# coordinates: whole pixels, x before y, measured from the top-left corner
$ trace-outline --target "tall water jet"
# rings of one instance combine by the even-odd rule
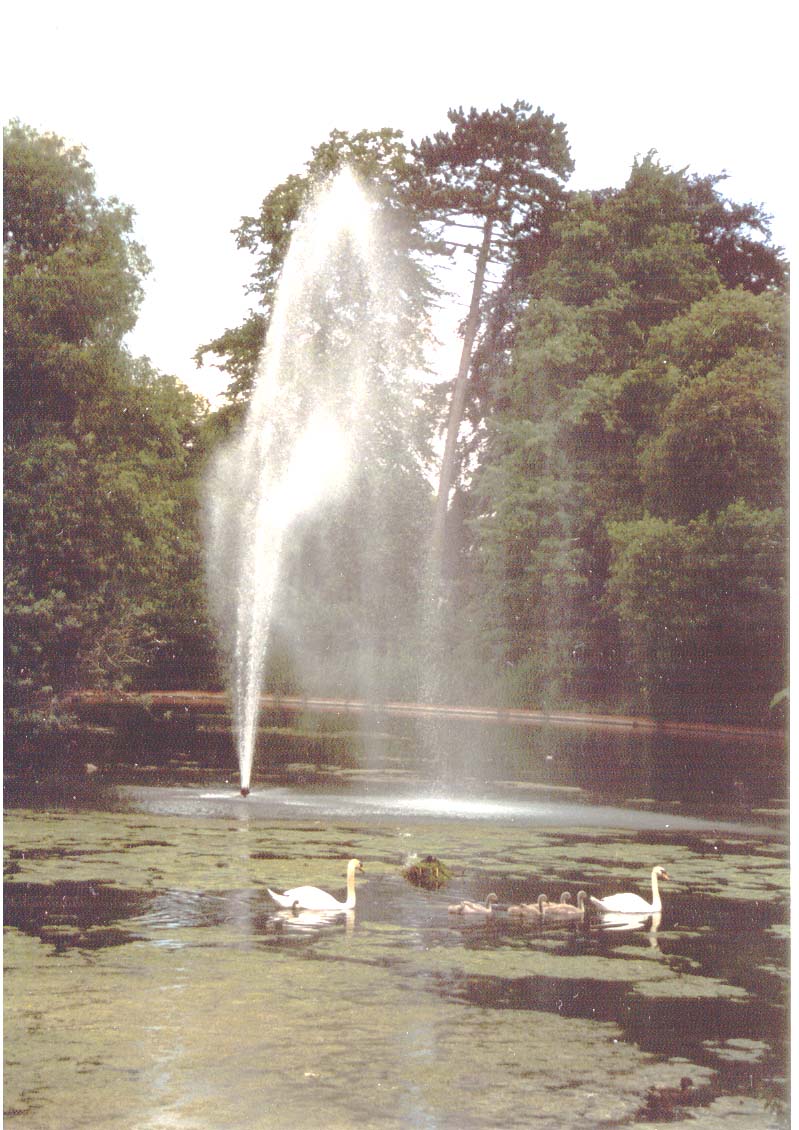
[[[375,210],[350,173],[344,170],[316,197],[296,228],[283,268],[242,434],[222,449],[210,469],[207,487],[207,566],[211,604],[223,632],[230,660],[230,696],[238,749],[242,795],[249,792],[266,659],[289,532],[300,517],[343,493],[375,427],[375,395],[395,345],[398,296],[386,272],[386,255],[375,239]]]

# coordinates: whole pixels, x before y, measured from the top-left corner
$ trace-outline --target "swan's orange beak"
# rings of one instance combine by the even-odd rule
[[[670,875],[664,870],[662,870],[660,876],[661,878],[666,880],[670,880]]]
[[[365,870],[363,865],[361,864],[363,863],[358,862],[356,869],[356,871],[362,872]]]

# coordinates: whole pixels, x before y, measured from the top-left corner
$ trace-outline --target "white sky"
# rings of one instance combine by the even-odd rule
[[[793,86],[788,3],[765,0],[755,5],[726,0],[673,0],[668,5],[608,0],[602,4],[575,0],[558,6],[531,0],[361,2],[357,0],[311,0],[293,4],[232,0],[212,7],[166,0],[123,4],[37,0],[5,16],[2,68],[3,121],[13,118],[85,146],[102,196],[114,195],[137,211],[135,234],[154,262],[138,326],[129,339],[130,348],[210,397],[222,385],[216,369],[197,372],[190,358],[197,347],[242,320],[250,304],[243,291],[252,263],[230,234],[243,215],[256,213],[263,196],[290,173],[298,171],[331,129],[398,128],[409,141],[447,127],[446,112],[453,105],[490,110],[523,98],[565,124],[576,168],[570,187],[622,186],[635,156],[656,149],[663,163],[701,173],[729,172],[723,192],[735,201],[760,203],[773,218],[774,240],[789,249],[790,125],[788,99]]]

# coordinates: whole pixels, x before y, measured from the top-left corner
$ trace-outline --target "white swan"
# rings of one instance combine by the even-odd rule
[[[288,890],[282,895],[267,888],[269,894],[278,905],[285,909],[297,909],[321,911],[347,911],[353,909],[356,903],[355,882],[355,872],[365,870],[358,859],[351,859],[347,866],[347,898],[343,903],[324,890],[311,886],[302,886]]]
[[[469,900],[465,900],[460,903],[448,906],[448,912],[454,914],[491,914],[493,911],[493,904],[498,901],[498,896],[492,892],[487,897],[485,904],[474,902]]]
[[[652,869],[651,877],[652,889],[652,902],[648,903],[637,894],[627,892],[609,896],[603,899],[598,899],[591,896],[590,902],[602,912],[610,912],[622,914],[648,914],[659,913],[663,908],[658,886],[658,879],[668,880],[670,877],[663,867],[657,866]]]

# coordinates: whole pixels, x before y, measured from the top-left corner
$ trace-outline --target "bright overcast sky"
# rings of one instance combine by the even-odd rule
[[[243,319],[249,304],[243,290],[251,266],[250,256],[236,250],[231,230],[287,175],[301,170],[311,151],[333,129],[398,128],[410,141],[445,127],[448,107],[493,109],[523,98],[566,125],[576,169],[570,187],[622,186],[636,155],[655,149],[665,164],[703,174],[728,171],[724,193],[738,202],[753,201],[772,215],[774,241],[789,249],[790,136],[789,96],[792,59],[788,3],[697,0],[655,4],[617,0],[545,5],[535,0],[359,2],[307,0],[293,4],[231,0],[211,6],[165,1],[128,4],[36,1],[17,5],[4,18],[3,120],[17,119],[85,146],[102,196],[113,195],[136,210],[135,237],[144,244],[154,267],[130,349],[209,396],[221,385],[215,369],[199,374],[190,358],[197,347]]]

